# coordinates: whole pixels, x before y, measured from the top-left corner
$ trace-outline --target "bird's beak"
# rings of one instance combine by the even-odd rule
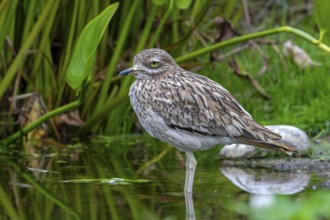
[[[119,75],[122,76],[123,76],[136,72],[136,69],[132,68],[127,68],[129,69],[126,69],[120,72]]]

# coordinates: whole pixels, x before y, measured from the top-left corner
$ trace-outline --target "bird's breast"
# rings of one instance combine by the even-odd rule
[[[157,127],[159,123],[160,123],[158,118],[152,107],[151,102],[152,102],[153,90],[155,89],[155,85],[149,80],[136,80],[132,85],[129,92],[130,100],[132,107],[138,118],[140,123],[144,129],[146,129],[153,137],[155,132],[154,133],[155,128],[153,127]]]

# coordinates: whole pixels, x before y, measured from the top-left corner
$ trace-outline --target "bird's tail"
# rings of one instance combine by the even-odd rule
[[[298,153],[298,150],[292,147],[287,144],[280,141],[276,141],[270,140],[266,142],[261,141],[257,140],[246,139],[244,138],[240,138],[239,142],[243,144],[251,145],[253,146],[267,149],[278,150],[282,151],[289,155],[292,155],[292,153]]]

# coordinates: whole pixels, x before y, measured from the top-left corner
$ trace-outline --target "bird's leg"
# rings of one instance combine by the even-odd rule
[[[197,162],[195,158],[193,153],[189,151],[187,151],[186,154],[186,172],[185,187],[184,192],[187,193],[192,193],[193,184],[195,171],[196,169]]]
[[[185,193],[185,197],[186,211],[186,220],[194,220],[196,219],[194,209],[194,205],[192,195],[192,193]]]

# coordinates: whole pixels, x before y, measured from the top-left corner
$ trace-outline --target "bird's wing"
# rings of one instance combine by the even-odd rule
[[[227,90],[215,82],[203,76],[187,72],[183,72],[178,76],[168,76],[166,80],[160,81],[152,98],[152,106],[153,110],[163,117],[168,126],[177,129],[198,134],[210,136],[230,137],[234,138],[239,137],[264,141],[268,139],[276,140],[282,137],[272,132],[255,122],[252,118],[234,98]]]

